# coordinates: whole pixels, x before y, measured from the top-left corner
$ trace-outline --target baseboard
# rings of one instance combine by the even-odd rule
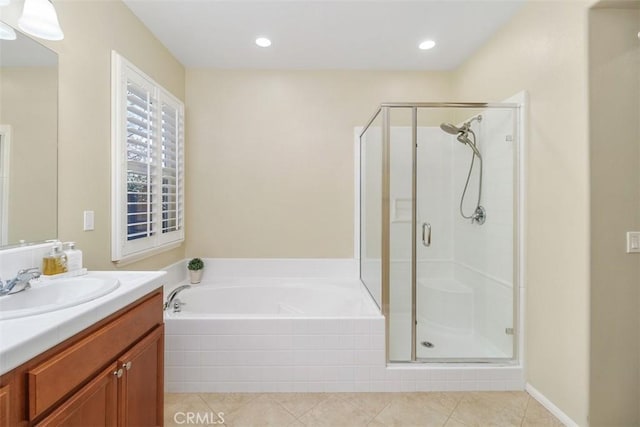
[[[526,391],[543,406],[550,412],[560,421],[567,427],[579,427],[579,425],[574,421],[547,398],[540,392],[531,385],[532,384],[527,383],[525,387]]]

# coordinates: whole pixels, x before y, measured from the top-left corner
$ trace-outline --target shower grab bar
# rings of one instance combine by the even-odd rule
[[[429,247],[431,244],[431,237],[432,231],[430,223],[423,223],[422,226],[422,242],[424,246]]]

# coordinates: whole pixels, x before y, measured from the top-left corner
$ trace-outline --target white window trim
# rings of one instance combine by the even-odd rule
[[[174,231],[164,234],[158,231],[153,237],[127,242],[127,202],[126,179],[127,163],[126,156],[127,144],[126,121],[122,120],[125,114],[127,93],[126,88],[128,71],[138,74],[152,87],[155,93],[155,98],[161,108],[161,100],[165,99],[178,107],[179,113],[184,121],[184,104],[146,74],[115,51],[112,51],[112,142],[111,157],[112,189],[111,194],[112,218],[111,243],[112,261],[119,265],[124,265],[176,248],[184,242],[184,195],[182,195],[182,226],[178,231]],[[177,144],[182,152],[182,161],[184,165],[184,123],[179,131]],[[179,172],[179,178],[184,189],[184,166]]]

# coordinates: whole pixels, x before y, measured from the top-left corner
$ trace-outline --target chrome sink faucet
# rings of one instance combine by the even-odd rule
[[[4,282],[0,278],[0,297],[19,292],[23,291],[30,288],[30,280],[40,277],[41,273],[37,267],[32,268],[24,269],[19,270],[17,274],[14,278]]]
[[[180,312],[182,306],[186,304],[182,302],[177,298],[178,293],[186,289],[192,288],[190,285],[183,285],[176,288],[170,292],[164,305],[162,310],[166,310],[171,307],[173,308],[173,312]]]

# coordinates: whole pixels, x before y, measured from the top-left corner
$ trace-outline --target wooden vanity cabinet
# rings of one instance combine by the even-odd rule
[[[10,385],[6,385],[0,388],[0,427],[9,427],[10,425],[9,413],[10,409]]]
[[[159,326],[119,359],[118,364],[124,371],[118,385],[118,426],[157,426],[162,424],[163,416],[163,362],[164,350],[163,339],[164,333],[163,326]]]
[[[104,320],[8,373],[0,377],[0,405],[0,427],[4,427],[5,418],[10,426],[160,426],[163,422],[163,374],[164,332],[162,313],[162,291],[158,289]],[[2,396],[7,387],[6,408]],[[7,393],[10,386],[12,394]]]

